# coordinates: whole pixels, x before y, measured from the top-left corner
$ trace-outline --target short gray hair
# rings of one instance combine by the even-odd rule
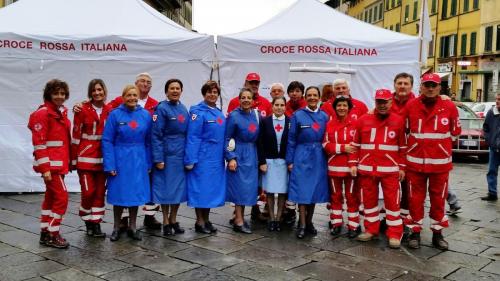
[[[141,72],[143,73],[139,73],[136,77],[136,81],[138,81],[140,78],[141,77],[145,76],[152,80],[152,78],[150,74],[146,72]]]
[[[337,78],[339,79],[335,79],[332,84],[333,86],[334,87],[340,84],[346,84],[349,89],[350,89],[350,87],[349,83],[346,79],[342,78]]]
[[[282,83],[276,82],[277,83],[273,83],[270,85],[270,89],[272,89],[272,88],[277,86],[281,88],[283,92],[285,91],[284,86]]]

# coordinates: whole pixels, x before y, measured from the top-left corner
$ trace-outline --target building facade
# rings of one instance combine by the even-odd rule
[[[429,52],[427,60],[422,63],[422,72],[430,71],[437,72],[442,78],[443,93],[456,93],[461,100],[482,101],[494,101],[496,93],[500,91],[499,83],[500,55],[500,1],[496,0],[427,0],[432,34],[432,39],[428,47]],[[387,29],[411,35],[418,35],[422,0],[333,0],[325,3],[339,10],[347,10],[347,14],[360,20]]]

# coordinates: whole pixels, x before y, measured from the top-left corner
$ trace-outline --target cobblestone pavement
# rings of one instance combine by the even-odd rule
[[[63,235],[72,244],[69,249],[59,250],[38,245],[39,224],[38,219],[42,194],[0,195],[0,280],[87,280],[321,280],[500,280],[500,203],[483,202],[478,198],[487,192],[485,176],[487,164],[479,164],[472,160],[460,160],[451,175],[451,186],[456,190],[463,208],[461,213],[451,218],[451,227],[444,232],[451,250],[442,252],[431,247],[431,234],[427,227],[422,234],[423,248],[416,250],[410,250],[403,246],[399,251],[387,248],[385,238],[365,243],[350,240],[344,236],[333,239],[327,231],[328,213],[324,206],[318,206],[314,221],[320,231],[317,236],[298,241],[292,229],[286,229],[280,233],[269,233],[264,225],[253,224],[254,233],[249,235],[234,233],[227,223],[233,210],[230,206],[214,209],[211,218],[220,231],[215,235],[201,235],[194,232],[194,211],[184,205],[180,208],[179,223],[186,228],[186,234],[163,238],[160,232],[145,232],[143,241],[133,241],[126,237],[117,242],[85,236],[83,223],[78,216],[79,194],[71,194],[69,207],[62,226]],[[103,230],[109,234],[111,230],[112,213],[108,205]]]

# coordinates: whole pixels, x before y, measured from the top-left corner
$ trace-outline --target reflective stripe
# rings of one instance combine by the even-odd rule
[[[435,224],[439,224],[443,222],[448,222],[448,218],[446,214],[441,221],[437,221],[437,220],[430,219],[430,221],[432,225]]]
[[[80,144],[80,139],[72,139],[72,144],[76,144],[76,145]]]
[[[367,149],[371,150],[375,149],[375,144],[361,144],[361,149]]]
[[[91,219],[92,217],[92,215],[90,214],[85,215],[81,216],[81,219],[85,221],[87,221]]]
[[[48,229],[48,231],[51,232],[55,232],[60,230],[60,226],[59,225],[57,226],[50,226],[49,224]]]
[[[71,163],[72,165],[76,165],[77,164],[77,160],[72,160]]]
[[[47,147],[58,147],[63,146],[63,141],[47,141],[46,144]]]
[[[332,219],[334,220],[330,220],[331,224],[335,224],[333,225],[338,224],[342,224],[343,223],[342,219]]]
[[[374,222],[379,221],[379,217],[377,216],[373,217],[365,217],[365,221],[366,220],[370,222]]]
[[[99,158],[83,157],[78,157],[78,162],[86,163],[99,164],[103,163],[103,158]]]
[[[357,228],[359,225],[359,223],[352,221],[348,221],[348,226],[350,226],[354,228]]]
[[[61,219],[62,217],[63,216],[55,213],[51,213],[51,217],[53,217],[55,219]]]
[[[386,214],[396,217],[399,217],[400,216],[400,212],[398,211],[391,211],[387,209],[385,210],[386,212]]]
[[[153,211],[144,211],[144,214],[147,215],[155,215],[157,211],[155,210],[151,210]]]
[[[354,212],[352,213],[348,212],[347,215],[349,218],[354,218],[358,217],[359,212],[358,214],[358,212]]]
[[[370,142],[374,142],[376,135],[376,130],[378,129],[374,128],[371,128],[370,135]]]
[[[91,210],[89,209],[84,209],[84,208],[80,206],[79,211],[86,213],[91,213]]]
[[[37,166],[43,164],[51,162],[49,161],[51,160],[47,157],[43,157],[39,159],[34,161],[33,164],[35,166]]]
[[[370,209],[366,209],[364,210],[365,214],[373,213],[379,210],[378,206]]]
[[[331,212],[332,214],[337,215],[342,215],[342,210],[336,210],[332,209]]]
[[[51,166],[60,167],[64,166],[63,165],[63,161],[50,161]]]
[[[411,135],[415,137],[417,139],[445,139],[450,137],[451,136],[449,132],[443,134],[441,133],[411,133]]]
[[[51,210],[41,210],[41,215],[49,216],[51,214]]]
[[[340,144],[336,144],[336,146],[335,150],[337,154],[340,154],[341,152],[341,145]]]
[[[420,158],[407,155],[407,159],[409,163],[410,162],[420,164],[447,164],[452,162],[452,157],[446,158],[437,159],[429,158]]]
[[[40,223],[40,227],[42,228],[46,228],[50,225],[46,222],[42,222],[44,223]]]
[[[350,172],[350,168],[348,167],[344,167],[332,166],[328,166],[328,170],[330,171],[337,172]]]
[[[436,224],[437,225],[431,225],[430,228],[436,230],[442,230],[444,227],[440,225]]]
[[[361,165],[358,165],[358,169],[364,171],[369,171],[369,172],[373,171],[373,167],[371,166],[363,165],[359,164]]]
[[[103,215],[92,215],[91,218],[91,220],[101,220],[103,217]]]
[[[377,166],[376,169],[377,172],[397,172],[399,171],[399,167],[397,166],[391,166],[387,167]],[[362,165],[358,165],[358,169],[362,171],[366,171],[371,172],[373,171],[373,167],[372,166]]]
[[[400,219],[396,220],[392,220],[386,219],[386,224],[389,226],[397,226],[402,224],[402,220]]]
[[[104,212],[105,210],[105,209],[103,206],[102,208],[96,207],[92,207],[91,209],[93,213],[96,212]]]
[[[90,135],[83,133],[85,134],[82,134],[81,138],[83,139],[90,140],[100,140],[102,139],[102,135]]]
[[[45,145],[35,145],[34,148],[35,151],[38,150],[46,149],[48,147]]]
[[[84,180],[85,190],[88,191],[89,187],[88,189],[88,184],[86,175],[84,175]],[[90,210],[89,211],[90,213]]]
[[[399,146],[395,145],[388,145],[380,144],[379,147],[380,150],[393,151],[397,151],[399,150]]]
[[[409,214],[409,210],[405,209],[402,208],[400,212],[401,215],[408,215]]]

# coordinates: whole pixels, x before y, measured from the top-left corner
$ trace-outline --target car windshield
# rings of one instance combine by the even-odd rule
[[[484,120],[480,118],[477,117],[477,116],[472,110],[465,106],[457,106],[457,107],[462,128],[465,129],[482,129],[482,127]]]
[[[484,112],[486,105],[484,104],[477,104],[473,106],[472,109],[475,112]]]

